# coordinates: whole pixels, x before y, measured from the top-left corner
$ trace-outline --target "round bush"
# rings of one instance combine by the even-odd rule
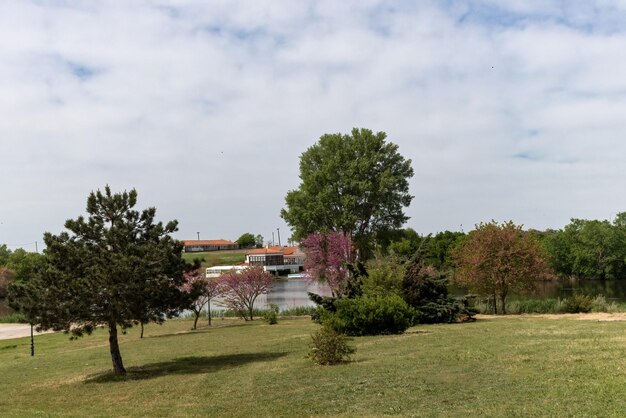
[[[338,299],[335,304],[336,312],[326,318],[325,322],[338,332],[354,336],[388,334],[396,334],[403,333],[413,322],[415,311],[400,297],[396,295],[387,295],[375,297],[366,296],[350,299]]]

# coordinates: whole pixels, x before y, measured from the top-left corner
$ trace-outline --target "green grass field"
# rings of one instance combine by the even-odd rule
[[[36,337],[37,353],[33,359],[29,355],[29,338],[0,341],[0,414],[4,417],[39,416],[119,416],[304,417],[308,416],[349,417],[414,416],[468,417],[477,416],[625,416],[626,406],[626,323],[514,317],[481,319],[475,323],[413,327],[404,335],[364,337],[353,340],[357,351],[353,362],[331,367],[315,366],[305,357],[310,336],[318,327],[306,318],[280,321],[278,325],[270,326],[260,321],[220,320],[217,326],[190,331],[190,321],[177,320],[146,327],[146,338],[140,340],[136,328],[121,337],[121,349],[129,374],[122,380],[111,375],[106,331],[102,330],[76,341],[70,341],[63,333]]]
[[[233,250],[217,251],[193,253],[183,253],[183,259],[189,262],[196,258],[204,259],[201,266],[205,268],[220,265],[236,265],[245,262],[245,253],[250,250],[245,249],[243,250]]]

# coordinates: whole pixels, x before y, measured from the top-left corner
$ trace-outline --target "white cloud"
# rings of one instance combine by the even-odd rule
[[[104,2],[9,1],[0,3],[0,143],[3,159],[1,170],[0,242],[19,243],[40,240],[43,230],[60,231],[64,219],[82,213],[87,192],[109,183],[115,189],[137,187],[141,206],[155,205],[161,219],[179,218],[182,237],[220,237],[233,239],[248,231],[268,236],[278,227],[288,230],[278,214],[286,191],[298,185],[298,156],[326,132],[347,132],[354,126],[386,131],[407,158],[413,159],[416,175],[410,186],[416,197],[408,212],[411,226],[423,232],[471,227],[475,222],[510,219],[538,228],[563,226],[571,216],[605,218],[626,209],[626,200],[615,191],[626,175],[621,160],[626,102],[624,32],[618,23],[626,13],[623,3],[606,1],[590,6],[557,2],[423,2],[409,5],[375,1],[355,2],[210,2],[182,1]]]

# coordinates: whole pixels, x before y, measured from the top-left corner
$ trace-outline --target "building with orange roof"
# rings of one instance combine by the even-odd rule
[[[263,266],[264,270],[279,275],[281,274],[296,273],[303,271],[304,267],[305,254],[296,246],[287,247],[273,246],[249,250],[246,254],[246,264],[250,266]]]

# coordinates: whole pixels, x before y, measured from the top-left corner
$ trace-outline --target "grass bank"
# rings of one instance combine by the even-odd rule
[[[259,320],[249,323],[234,319],[219,320],[216,327],[189,331],[191,322],[180,320],[146,327],[146,338],[140,340],[136,328],[121,337],[121,349],[129,375],[120,380],[111,375],[106,332],[100,329],[92,336],[71,342],[63,333],[37,337],[37,355],[32,359],[28,354],[28,338],[0,341],[0,410],[3,416],[212,416],[226,417],[375,416],[622,416],[626,408],[626,357],[624,353],[626,323],[513,317],[483,319],[467,324],[417,326],[398,336],[363,337],[353,340],[357,350],[354,362],[332,367],[315,366],[305,357],[310,334],[319,327],[306,318],[285,320],[271,327]]]
[[[201,266],[205,268],[220,265],[236,265],[244,262],[247,249],[242,250],[235,250],[215,251],[207,252],[183,253],[183,259],[190,262],[196,258],[204,259]]]

